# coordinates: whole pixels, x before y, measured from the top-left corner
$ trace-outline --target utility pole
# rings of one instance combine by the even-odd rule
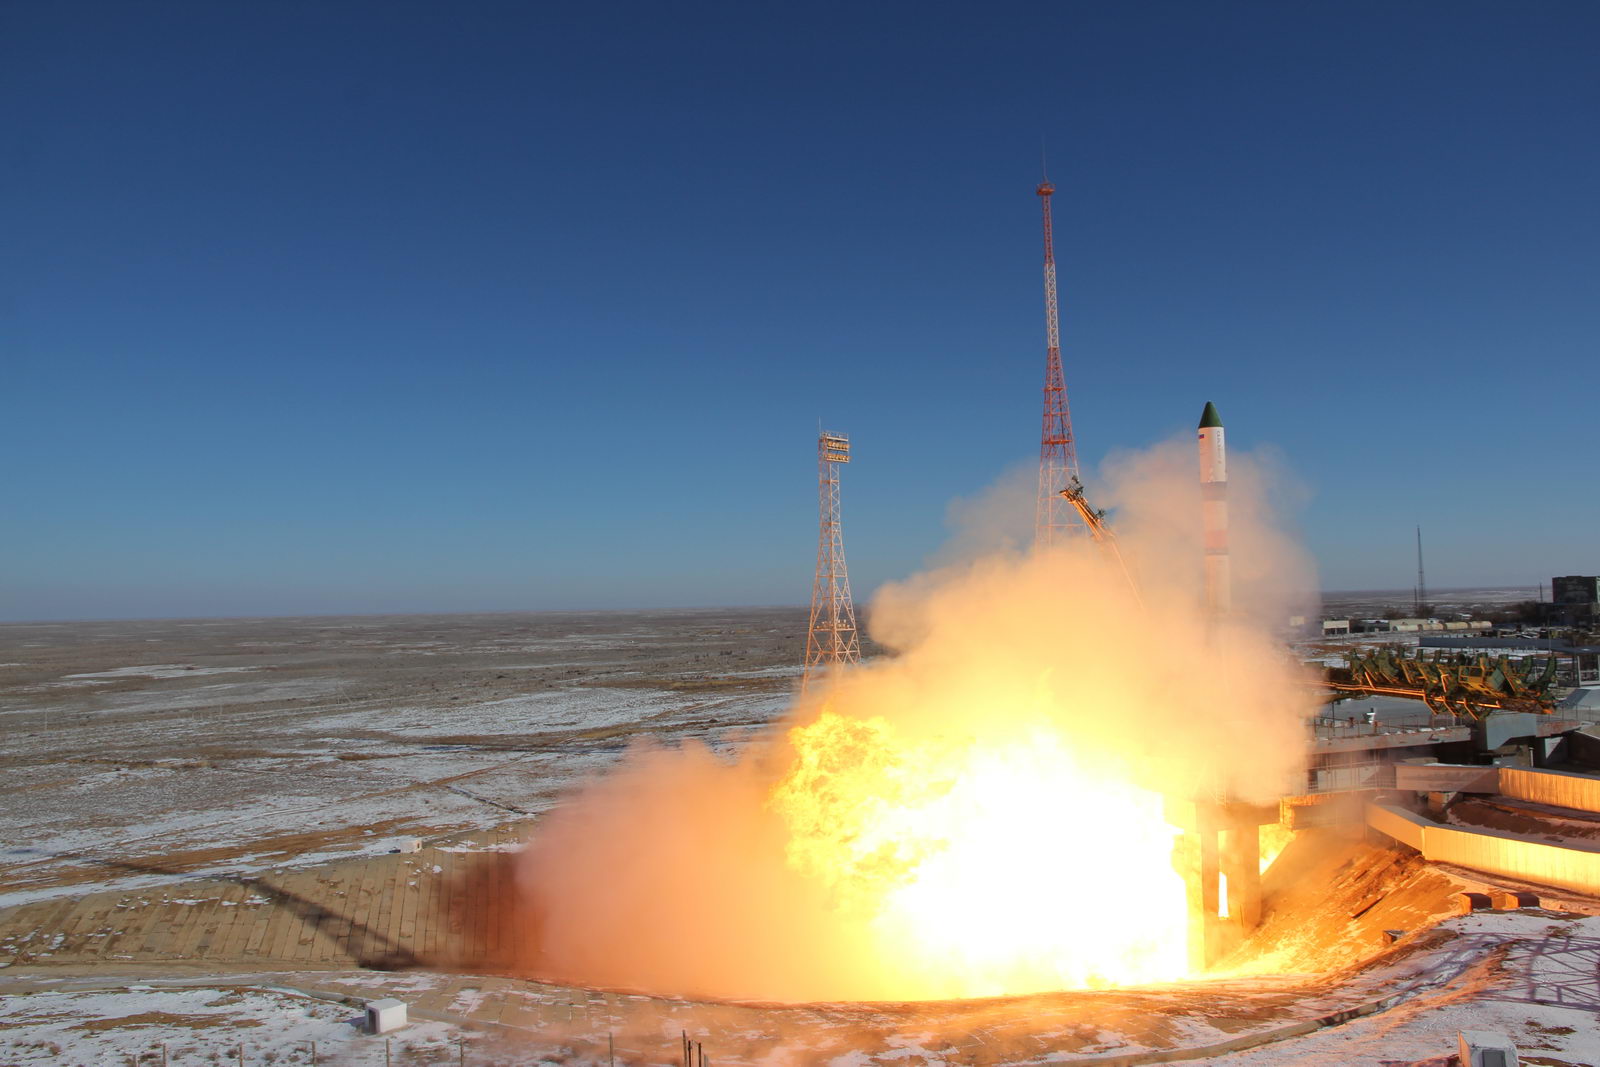
[[[850,460],[849,438],[842,434],[822,432],[818,440],[819,499],[819,539],[802,686],[802,693],[820,676],[841,666],[860,662],[860,648],[842,541],[839,467]]]
[[[1086,531],[1080,515],[1063,493],[1081,484],[1061,359],[1058,299],[1053,244],[1051,201],[1055,187],[1045,178],[1036,189],[1042,205],[1044,247],[1044,279],[1047,344],[1047,364],[1045,381],[1038,492],[1036,507],[1035,547],[1049,547]]]

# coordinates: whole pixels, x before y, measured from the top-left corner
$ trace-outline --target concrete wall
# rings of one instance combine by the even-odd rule
[[[1497,749],[1512,741],[1540,736],[1540,726],[1548,723],[1548,717],[1529,712],[1518,712],[1496,711],[1489,714],[1479,721],[1477,729],[1480,748],[1487,750]]]
[[[1586,812],[1600,812],[1600,778],[1557,771],[1507,767],[1500,767],[1499,772],[1499,792],[1508,797]]]
[[[1387,785],[1385,774],[1388,765],[1373,762],[1364,764],[1338,765],[1314,769],[1311,773],[1311,785],[1314,792],[1326,792],[1344,790],[1376,789]]]
[[[1566,735],[1569,748],[1569,758],[1580,764],[1600,768],[1600,728],[1588,727]]]
[[[1492,794],[1500,791],[1500,768],[1495,766],[1446,764],[1419,764],[1397,763],[1394,767],[1396,789],[1417,792],[1467,792]]]
[[[1367,810],[1368,825],[1421,852],[1428,861],[1447,863],[1542,884],[1563,887],[1590,894],[1600,894],[1600,853],[1529,840],[1514,835],[1444,826],[1400,808],[1372,803]]]
[[[1392,838],[1419,851],[1424,851],[1424,831],[1432,822],[1406,810],[1389,805],[1369,804],[1367,808],[1367,821],[1369,825]]]
[[[1514,877],[1536,883],[1563,887],[1590,894],[1600,893],[1600,854],[1517,838],[1436,825],[1424,828],[1423,854],[1427,859]]]

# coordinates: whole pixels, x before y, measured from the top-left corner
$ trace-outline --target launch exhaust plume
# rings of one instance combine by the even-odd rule
[[[893,653],[845,671],[800,698],[769,742],[730,762],[691,742],[678,749],[639,747],[612,773],[586,784],[542,822],[521,860],[521,885],[540,932],[529,972],[551,979],[670,993],[777,1000],[927,999],[1136,984],[1189,977],[1186,896],[1165,801],[1219,790],[1244,801],[1273,802],[1299,775],[1311,691],[1271,635],[1287,590],[1313,587],[1304,556],[1271,520],[1258,464],[1236,455],[1229,480],[1233,544],[1240,560],[1233,612],[1210,620],[1193,445],[1173,444],[1112,460],[1107,479],[1119,544],[1139,595],[1086,537],[1032,552],[1000,551],[969,557],[879,591],[871,615],[872,634]],[[1028,526],[1027,499],[1017,492],[1017,526]]]

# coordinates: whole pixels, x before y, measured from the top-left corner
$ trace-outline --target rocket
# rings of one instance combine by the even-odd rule
[[[1231,583],[1228,538],[1226,450],[1223,424],[1213,404],[1207,401],[1198,428],[1198,446],[1202,501],[1202,519],[1206,605],[1212,618],[1226,617],[1231,609]]]

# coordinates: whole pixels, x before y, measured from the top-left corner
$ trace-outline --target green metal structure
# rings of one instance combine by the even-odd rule
[[[1517,660],[1502,656],[1435,650],[1431,656],[1419,649],[1413,657],[1382,646],[1368,651],[1350,650],[1346,667],[1330,666],[1326,672],[1326,685],[1337,692],[1381,694],[1421,700],[1435,713],[1478,718],[1493,710],[1512,710],[1550,713],[1555,705],[1549,691],[1557,675],[1558,659],[1555,655],[1527,657]]]

